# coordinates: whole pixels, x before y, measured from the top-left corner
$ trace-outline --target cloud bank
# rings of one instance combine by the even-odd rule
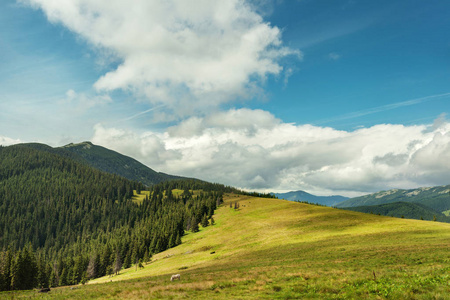
[[[284,70],[279,60],[290,55],[301,57],[301,52],[282,46],[280,29],[266,22],[251,6],[242,0],[217,1],[205,0],[187,1],[183,0],[159,1],[137,0],[128,1],[110,0],[63,0],[59,1],[47,0],[19,0],[22,2],[42,10],[51,22],[61,24],[81,37],[96,48],[101,55],[115,58],[118,63],[96,81],[95,88],[100,92],[106,92],[118,89],[128,91],[154,105],[164,103],[170,109],[180,115],[185,115],[198,111],[204,111],[229,101],[253,97],[262,92],[261,85],[270,75],[278,76]]]
[[[260,110],[239,109],[214,114],[203,118],[193,117],[161,133],[147,132],[140,134],[125,130],[96,125],[93,142],[132,156],[159,171],[213,181],[247,189],[281,191],[300,189],[321,194],[339,193],[351,196],[393,188],[409,188],[424,186],[447,184],[450,173],[450,124],[441,118],[433,125],[411,126],[384,124],[349,132],[336,130],[332,128],[284,123],[268,112]]]

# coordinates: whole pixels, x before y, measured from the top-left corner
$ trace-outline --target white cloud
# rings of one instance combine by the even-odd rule
[[[426,126],[410,126],[383,124],[350,132],[309,125],[299,125],[283,123],[268,112],[260,110],[234,109],[227,112],[220,112],[204,118],[192,117],[162,133],[148,132],[139,135],[132,132],[97,125],[92,141],[132,156],[157,170],[172,174],[194,177],[248,189],[269,190],[286,190],[301,189],[320,194],[338,194],[355,195],[393,188],[410,188],[419,186],[447,184],[450,173],[450,123],[440,120],[440,127],[431,132]]]
[[[70,107],[70,111],[71,110],[75,109],[80,112],[84,112],[96,106],[102,106],[112,102],[111,96],[105,94],[101,95],[89,96],[84,93],[78,93],[71,89],[66,92],[66,97],[60,101],[60,105],[66,106]]]
[[[17,139],[10,138],[5,136],[1,136],[0,134],[0,145],[3,146],[7,146],[15,144],[21,143],[21,140]]]
[[[289,55],[301,57],[299,50],[293,50],[282,45],[280,29],[265,22],[245,0],[214,1],[206,0],[187,1],[183,0],[161,1],[135,0],[129,1],[91,0],[18,0],[43,10],[51,22],[60,23],[82,37],[104,54],[117,57],[119,64],[98,79],[95,85],[98,91],[111,91],[117,89],[129,91],[155,104],[163,103],[180,115],[197,111],[204,111],[219,104],[239,98],[248,98],[260,92],[260,85],[270,75],[278,75],[284,70],[278,60]]]

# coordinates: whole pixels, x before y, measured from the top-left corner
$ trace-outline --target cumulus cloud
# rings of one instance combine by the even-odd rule
[[[269,113],[261,110],[235,109],[226,112],[221,112],[203,118],[193,117],[163,132],[146,132],[140,135],[129,131],[96,125],[92,141],[134,157],[158,171],[203,179],[249,189],[280,191],[299,189],[320,194],[343,194],[352,196],[392,188],[410,188],[420,186],[447,184],[450,173],[450,124],[440,122],[440,127],[433,131],[429,131],[427,126],[409,126],[384,124],[352,131],[340,131],[332,128],[284,123]]]
[[[120,63],[97,80],[94,87],[99,91],[126,90],[155,104],[164,103],[178,114],[189,113],[206,109],[237,98],[246,98],[260,92],[260,85],[270,75],[278,75],[284,70],[279,59],[291,55],[301,58],[301,52],[282,46],[281,29],[268,23],[244,0],[215,1],[205,0],[188,1],[182,0],[160,1],[136,0],[129,1],[109,0],[66,0],[62,1],[44,0],[19,0],[43,11],[51,22],[59,23],[76,33],[106,56],[114,56]]]

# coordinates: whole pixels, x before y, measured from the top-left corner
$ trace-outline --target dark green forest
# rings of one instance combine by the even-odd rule
[[[0,147],[0,290],[30,289],[37,287],[50,287],[75,284],[94,278],[115,273],[136,263],[150,260],[152,255],[179,244],[186,230],[198,231],[200,222],[211,218],[221,201],[223,192],[238,192],[232,188],[191,179],[167,181],[150,187],[151,194],[140,205],[132,202],[133,191],[145,189],[142,183],[104,172],[48,150],[24,145]],[[173,196],[172,189],[185,190],[180,196]],[[193,196],[192,190],[202,190]]]

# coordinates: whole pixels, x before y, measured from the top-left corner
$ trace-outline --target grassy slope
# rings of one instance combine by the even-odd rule
[[[53,298],[107,298],[114,299],[137,298],[237,299],[273,298],[372,299],[449,299],[450,285],[450,224],[444,223],[391,218],[273,199],[266,199],[232,195],[225,198],[226,202],[240,200],[240,211],[231,210],[226,203],[215,215],[216,225],[208,227],[195,234],[190,233],[182,239],[184,244],[154,256],[153,261],[142,270],[124,269],[119,276],[101,278],[93,281],[88,285],[72,290],[66,287],[54,289],[46,296]],[[181,273],[181,281],[169,282],[170,274]],[[36,295],[34,290],[13,295],[17,297]],[[9,297],[11,293],[0,294]]]
[[[141,191],[141,193],[139,195],[135,189],[133,192],[133,194],[132,201],[136,203],[140,204],[144,201],[146,196],[150,197],[151,196],[151,192],[149,191]],[[178,196],[182,195],[184,191],[179,189],[174,189],[173,188],[172,193],[174,196]],[[200,194],[200,190],[194,191],[191,190],[191,194],[192,192],[194,196]]]

